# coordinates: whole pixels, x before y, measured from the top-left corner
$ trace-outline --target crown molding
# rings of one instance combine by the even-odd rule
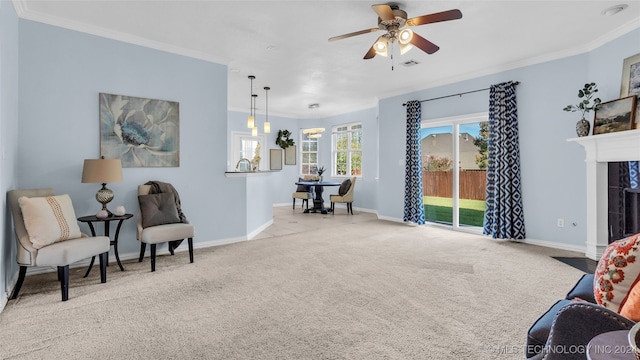
[[[228,65],[232,60],[203,52],[185,48],[132,35],[95,26],[72,21],[32,11],[28,7],[28,2],[25,0],[13,0],[14,7],[19,18],[33,21],[80,32],[118,41],[162,51],[188,57],[220,64]]]
[[[386,98],[403,95],[408,93],[430,89],[446,85],[464,81],[516,69],[561,59],[589,52],[594,50],[604,45],[613,40],[639,28],[640,28],[640,17],[613,30],[584,45],[578,46],[560,51],[541,55],[529,58],[482,69],[480,70],[461,74],[457,76],[430,82],[429,87],[425,88],[408,89],[406,88],[394,93],[385,94],[382,98]]]

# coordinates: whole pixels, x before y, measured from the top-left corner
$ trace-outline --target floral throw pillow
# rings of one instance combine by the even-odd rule
[[[640,234],[636,234],[609,244],[602,255],[595,272],[594,283],[594,294],[597,303],[619,313],[628,297],[630,291],[639,279],[640,271]]]

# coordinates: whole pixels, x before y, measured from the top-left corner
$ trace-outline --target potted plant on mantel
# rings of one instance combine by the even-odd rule
[[[571,112],[582,111],[582,118],[576,123],[576,132],[579,137],[588,136],[590,129],[590,123],[585,119],[585,115],[589,112],[596,109],[601,102],[601,98],[592,99],[595,93],[598,92],[597,85],[593,82],[584,85],[584,88],[578,91],[578,98],[582,100],[578,104],[572,105],[568,105],[562,110]]]

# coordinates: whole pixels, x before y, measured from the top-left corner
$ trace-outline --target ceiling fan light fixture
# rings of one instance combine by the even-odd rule
[[[374,45],[374,49],[377,55],[383,56],[386,57],[388,56],[388,43],[389,39],[386,36],[382,35],[384,36],[380,36]]]
[[[404,29],[399,33],[398,40],[401,45],[406,45],[410,44],[413,37],[413,31],[410,29]]]

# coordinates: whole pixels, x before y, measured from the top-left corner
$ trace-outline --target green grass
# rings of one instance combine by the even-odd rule
[[[424,203],[425,217],[426,221],[431,221],[452,224],[453,220],[452,199],[439,197],[425,196],[423,199]],[[476,226],[481,227],[483,226],[485,203],[483,200],[470,200],[462,199],[458,202],[460,207],[459,214],[459,221],[460,225]]]

